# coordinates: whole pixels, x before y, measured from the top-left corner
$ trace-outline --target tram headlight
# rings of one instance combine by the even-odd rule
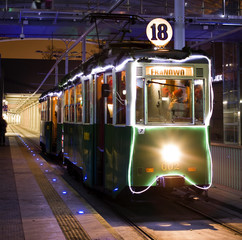
[[[162,148],[161,155],[162,153],[162,158],[165,162],[170,163],[175,163],[179,162],[181,156],[181,152],[179,148],[175,145],[171,144],[167,145],[166,145]]]

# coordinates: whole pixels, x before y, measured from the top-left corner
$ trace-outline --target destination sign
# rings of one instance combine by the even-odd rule
[[[146,75],[151,75],[168,76],[193,76],[193,67],[167,67],[153,66],[149,66],[147,67],[146,68]]]

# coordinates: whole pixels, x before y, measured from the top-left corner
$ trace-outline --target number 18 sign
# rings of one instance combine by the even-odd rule
[[[173,32],[172,29],[171,25],[164,19],[160,18],[156,18],[149,22],[146,29],[146,34],[149,40],[155,45],[162,48],[166,45],[168,44],[172,37]]]

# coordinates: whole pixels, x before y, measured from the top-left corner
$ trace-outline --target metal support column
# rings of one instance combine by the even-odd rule
[[[185,48],[185,20],[184,22],[185,5],[184,0],[174,0],[174,10],[175,16],[174,41],[174,48],[178,50],[181,50],[184,46]]]
[[[1,60],[1,53],[0,56],[0,116],[2,116],[2,112],[3,108],[2,110],[3,106],[2,104],[3,102],[3,85],[4,87],[3,82],[3,80],[4,82],[2,73]]]
[[[68,74],[69,69],[68,64],[69,59],[68,54],[66,54],[65,59],[65,74]]]
[[[55,86],[58,86],[58,65],[56,65],[55,68]]]

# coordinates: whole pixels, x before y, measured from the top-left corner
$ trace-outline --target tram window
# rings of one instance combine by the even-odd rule
[[[204,118],[203,115],[203,98],[204,100],[203,93],[203,80],[195,80],[194,83],[194,88],[195,104],[195,117],[196,123],[203,123]]]
[[[48,114],[48,110],[47,103],[47,99],[45,102],[44,116],[44,120],[47,121],[49,120],[47,118]]]
[[[68,90],[69,92],[68,88],[66,91],[65,89],[64,96],[64,102],[65,100],[64,107],[64,121],[68,121],[68,111],[69,113],[68,106],[68,101],[69,103],[68,98],[69,98],[68,95],[69,97]]]
[[[84,98],[84,102],[85,106],[84,110],[85,118],[85,123],[90,123],[90,90],[89,81],[85,81],[84,84],[84,92],[85,90]]]
[[[52,97],[51,101],[52,99],[52,107],[51,112],[52,110],[51,115],[51,121],[56,124],[57,122],[57,97]]]
[[[144,123],[144,103],[143,99],[144,95],[144,88],[143,90],[144,83],[144,79],[137,79],[136,84],[136,88],[137,92],[136,97],[136,123]]]
[[[51,113],[50,102],[50,98],[48,97],[47,101],[46,116],[46,121],[51,121]]]
[[[41,119],[42,121],[46,121],[46,115],[47,101],[45,101],[41,103]]]
[[[113,114],[113,93],[112,95],[113,84],[112,75],[108,75],[110,76],[107,76],[107,82],[109,85],[110,93],[109,91],[109,96],[107,98],[107,122],[108,124],[112,124]]]
[[[69,111],[70,116],[69,118],[70,122],[74,122],[74,87],[73,87],[71,88],[70,88],[69,92],[70,96],[70,100]]]
[[[125,71],[121,71],[123,72],[117,72],[116,75],[116,120],[117,124],[125,124],[126,122],[126,108],[125,104],[126,100],[126,86],[125,75]]]
[[[191,94],[190,85],[190,80],[164,80],[154,79],[149,82],[147,91],[148,99],[148,122],[174,123],[177,122],[192,122]]]
[[[76,87],[76,121],[78,122],[82,122],[82,108],[83,104],[82,95],[82,84],[78,84]]]
[[[61,112],[62,106],[62,96],[58,97],[57,107],[58,105],[57,112],[57,123],[62,123],[62,110]]]

